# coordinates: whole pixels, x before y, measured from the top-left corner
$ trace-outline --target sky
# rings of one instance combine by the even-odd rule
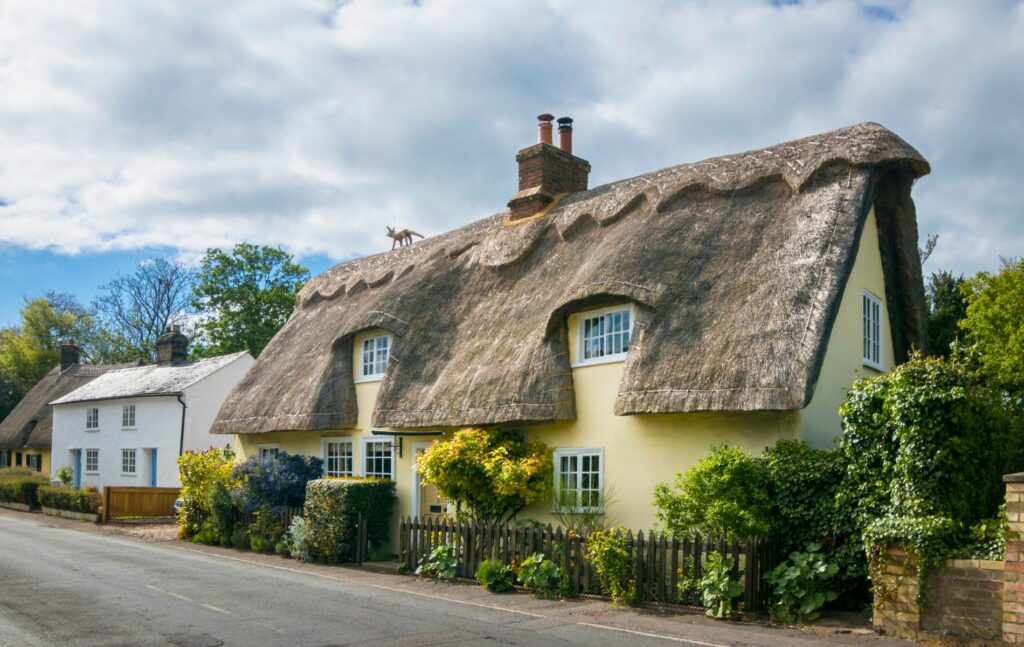
[[[548,112],[575,118],[574,152],[592,162],[591,186],[686,162],[738,152],[865,121],[877,121],[911,142],[932,164],[933,172],[914,186],[920,232],[939,234],[938,246],[925,268],[969,273],[999,268],[999,257],[1024,255],[1024,2],[1006,0],[750,1],[454,0],[333,0],[55,3],[0,0],[0,326],[16,323],[23,298],[51,290],[71,292],[88,304],[100,286],[146,257],[161,256],[195,264],[208,247],[229,247],[241,241],[285,247],[316,274],[336,262],[390,248],[386,224],[434,235],[500,211],[517,188],[515,152],[536,140],[536,114]]]

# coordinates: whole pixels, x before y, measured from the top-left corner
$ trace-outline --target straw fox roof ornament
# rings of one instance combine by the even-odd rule
[[[565,318],[589,306],[628,302],[637,305],[637,320],[614,407],[619,415],[708,411],[794,410],[806,406],[812,397],[833,323],[869,209],[875,206],[896,360],[925,343],[924,302],[911,183],[930,169],[917,150],[879,124],[866,123],[762,149],[676,166],[587,190],[548,191],[546,206],[531,217],[512,219],[506,211],[412,245],[337,265],[308,282],[299,295],[296,310],[225,403],[213,430],[223,433],[255,433],[282,430],[319,430],[354,426],[357,413],[352,371],[354,334],[369,329],[385,329],[394,336],[389,367],[377,397],[373,425],[403,428],[572,420],[576,415]],[[589,164],[567,153],[565,172],[589,171]],[[533,148],[553,159],[562,153],[542,138]],[[517,199],[534,200],[538,192],[522,188],[510,204],[516,217]],[[520,158],[520,185],[526,175]]]

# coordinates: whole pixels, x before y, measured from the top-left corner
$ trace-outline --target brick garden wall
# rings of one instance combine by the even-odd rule
[[[975,560],[949,560],[944,567],[929,574],[926,589],[924,608],[919,607],[920,581],[908,555],[899,548],[892,548],[883,556],[881,565],[882,593],[876,593],[873,620],[876,629],[887,634],[914,640],[937,636],[951,636],[1024,645],[1024,473],[1006,475],[1006,510],[1009,522],[1010,536],[1006,542],[1006,562]]]

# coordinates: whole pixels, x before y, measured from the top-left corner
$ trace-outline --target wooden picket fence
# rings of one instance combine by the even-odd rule
[[[502,526],[454,522],[444,519],[402,517],[399,526],[399,561],[412,571],[436,547],[445,544],[453,545],[458,562],[457,577],[473,578],[482,559],[497,559],[510,564],[518,564],[525,558],[538,552],[567,569],[571,589],[578,594],[602,594],[600,582],[590,563],[585,558],[585,537],[567,534],[559,527]],[[708,553],[716,551],[734,559],[733,577],[741,581],[743,610],[756,611],[766,607],[770,590],[764,577],[779,561],[777,545],[771,537],[756,537],[741,543],[683,540],[662,534],[628,531],[625,535],[633,561],[638,593],[643,600],[700,605],[699,593],[679,593],[679,583],[684,578],[700,578]]]
[[[280,517],[285,529],[290,528],[292,521],[295,517],[303,517],[303,507],[294,508],[280,509],[275,511]],[[241,515],[237,523],[247,528],[256,520],[256,513],[247,513]]]

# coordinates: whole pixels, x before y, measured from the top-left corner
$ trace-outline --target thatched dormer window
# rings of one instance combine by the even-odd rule
[[[357,361],[356,382],[379,381],[383,379],[387,369],[392,343],[391,335],[381,332],[359,336],[356,341],[357,345]]]
[[[628,352],[632,338],[635,313],[632,303],[578,313],[577,318],[575,361],[574,366],[579,366],[624,361]]]

